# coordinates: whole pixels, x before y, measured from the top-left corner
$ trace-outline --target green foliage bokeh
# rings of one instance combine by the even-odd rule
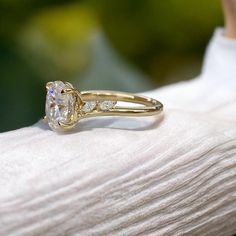
[[[103,33],[116,51],[127,64],[134,66],[148,76],[143,79],[156,87],[195,76],[200,70],[201,62],[205,48],[212,34],[215,27],[223,25],[221,6],[221,1],[201,0],[197,1],[179,0],[168,0],[164,1],[158,0],[85,0],[81,1],[71,0],[1,0],[0,5],[0,66],[1,76],[0,81],[1,97],[0,132],[32,124],[44,115],[44,84],[46,80],[58,79],[71,80],[75,79],[79,81],[81,73],[88,67],[91,60],[91,47],[94,34],[99,31]]]

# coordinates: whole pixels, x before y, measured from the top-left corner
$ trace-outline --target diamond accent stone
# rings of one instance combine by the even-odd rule
[[[47,87],[46,103],[45,110],[49,126],[54,130],[60,130],[61,128],[59,124],[59,122],[66,124],[70,122],[72,117],[75,113],[75,104],[76,100],[73,94],[63,93],[62,94],[62,90],[67,89],[71,89],[71,86],[68,84],[66,84],[61,81],[55,81],[48,84]]]
[[[94,111],[94,109],[96,106],[96,101],[89,101],[85,102],[85,103],[81,110],[86,113],[89,112],[91,112],[93,109]]]
[[[109,110],[115,106],[116,102],[114,101],[103,101],[101,102],[100,102],[99,106],[101,110],[105,111]]]

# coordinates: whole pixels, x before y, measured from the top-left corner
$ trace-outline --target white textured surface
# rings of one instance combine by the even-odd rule
[[[165,117],[133,118],[110,118],[92,119],[81,122],[76,132],[65,135],[59,135],[51,131],[41,122],[32,127],[0,134],[0,235],[17,235],[28,236],[47,235],[102,235],[172,235],[229,236],[236,232],[236,42],[222,37],[218,30],[209,46],[202,75],[198,78],[189,82],[183,82],[146,93],[161,100],[165,106]]]

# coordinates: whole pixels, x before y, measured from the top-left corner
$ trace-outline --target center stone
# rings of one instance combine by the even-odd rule
[[[73,88],[70,85],[66,84],[61,81],[54,81],[56,82],[51,82],[47,87],[46,103],[45,110],[49,126],[54,130],[61,130],[59,123],[68,124],[71,120],[73,116],[75,113],[75,97],[71,94],[66,93],[62,93],[62,90],[69,89]]]

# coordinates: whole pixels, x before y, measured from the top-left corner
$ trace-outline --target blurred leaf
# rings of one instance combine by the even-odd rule
[[[77,87],[81,90],[98,90],[96,89],[105,90],[115,90],[133,92],[139,92],[151,89],[154,85],[150,81],[150,79],[139,70],[126,62],[111,46],[105,35],[101,32],[97,32],[94,36],[91,45],[91,61],[83,72],[78,75],[73,84],[78,85]]]
[[[22,55],[32,63],[37,70],[45,77],[45,80],[54,80],[59,79],[64,80],[72,77],[86,66],[89,61],[89,52],[90,42],[94,33],[98,30],[99,26],[95,15],[91,9],[82,5],[69,5],[69,6],[49,8],[42,11],[33,17],[21,33],[19,39],[20,47]]]
[[[44,91],[45,93],[44,84],[41,80],[31,69],[25,62],[25,61],[14,52],[4,49],[0,47],[0,69],[1,73],[0,86],[1,90],[0,97],[1,102],[0,123],[0,132],[18,128],[33,124],[37,121],[43,116],[44,112],[44,100],[45,98]]]
[[[164,54],[168,55],[171,61],[176,58],[176,54],[185,57],[184,64],[179,67],[184,67],[188,58],[197,57],[200,59],[215,27],[223,24],[221,6],[221,1],[201,0],[197,1],[179,0],[168,0],[164,1],[150,0],[143,1],[139,0],[135,1],[131,0],[99,0],[101,1],[89,0],[90,4],[96,7],[105,31],[113,46],[129,60],[136,63],[137,66],[141,68],[153,77],[160,84],[164,84],[169,74],[173,74],[172,67],[167,63],[155,64],[156,62],[161,61]],[[160,78],[159,69],[165,71]],[[156,66],[156,70],[150,69]],[[185,65],[187,69],[189,65]],[[190,78],[194,75],[193,73]]]

